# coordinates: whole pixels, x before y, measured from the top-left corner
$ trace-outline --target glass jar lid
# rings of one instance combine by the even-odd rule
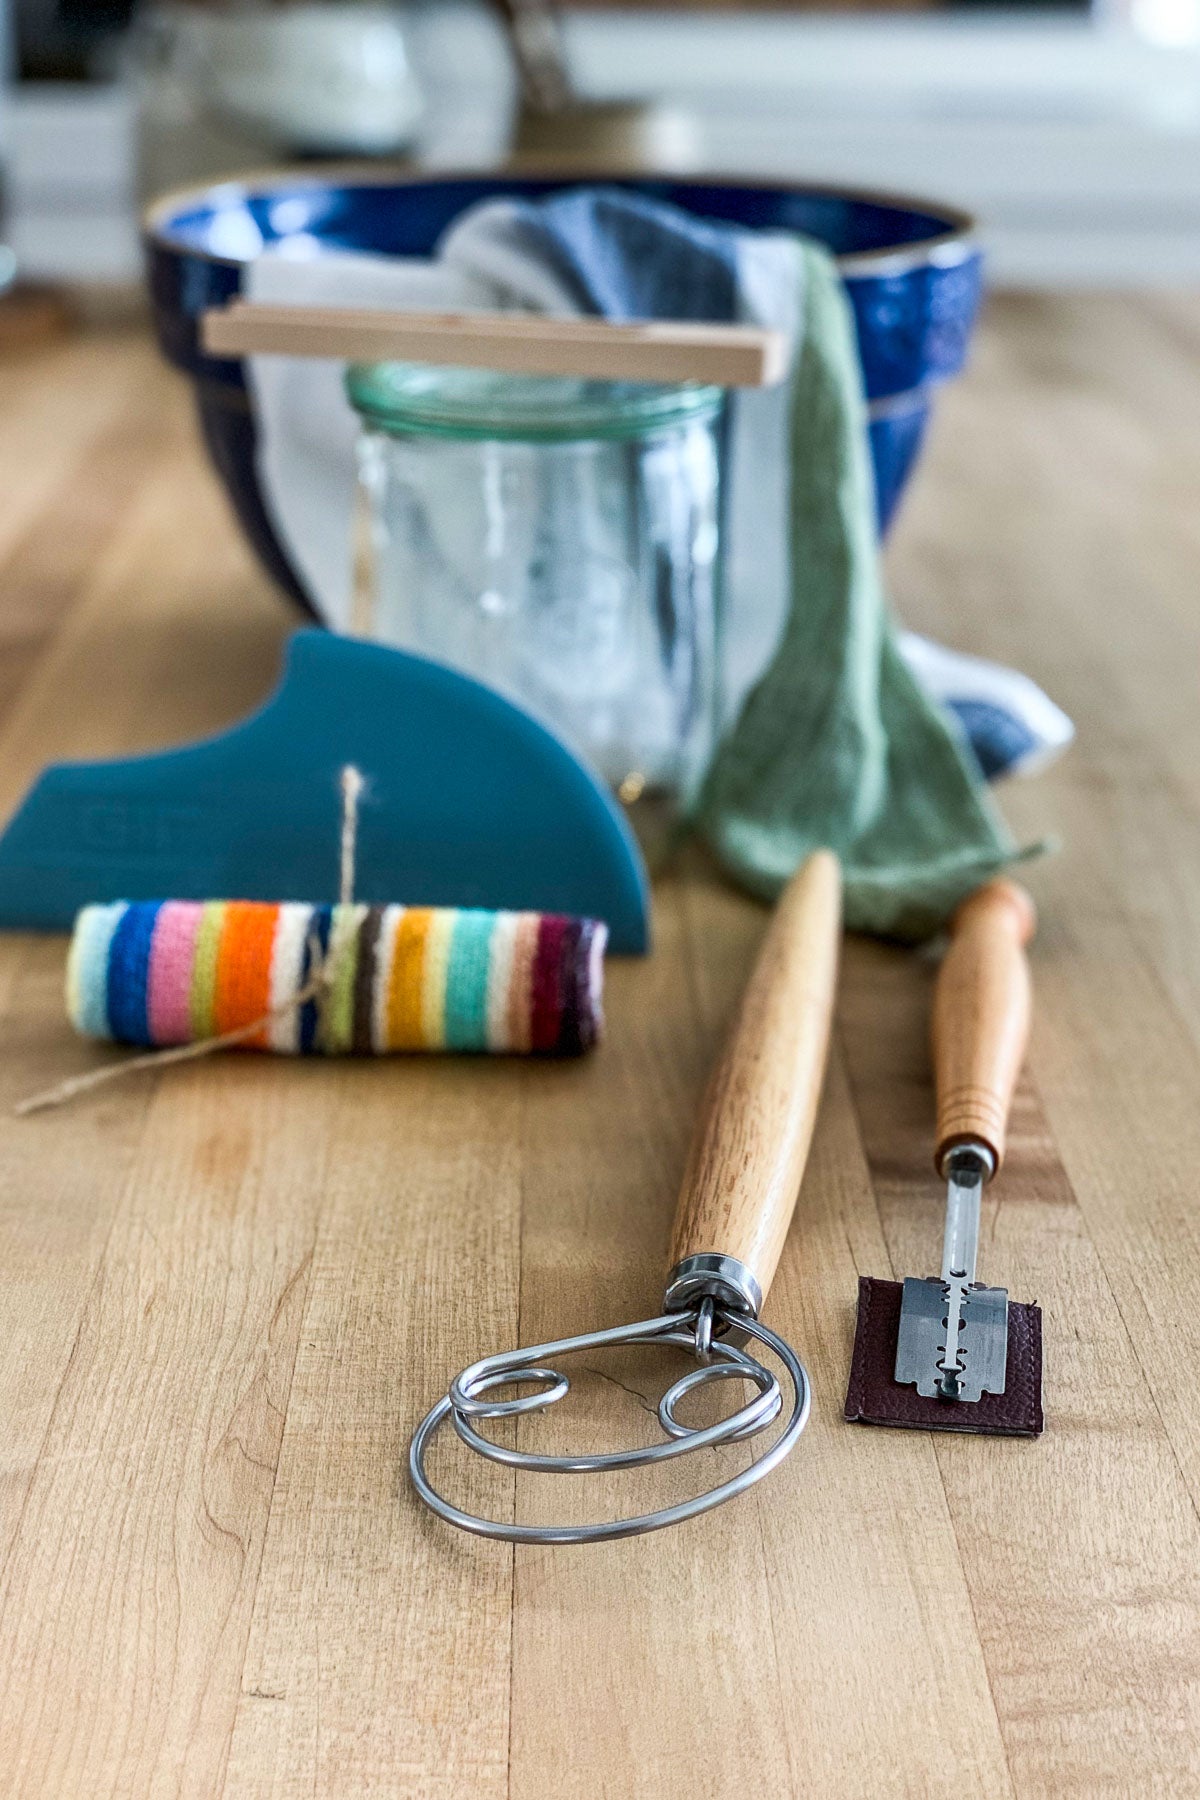
[[[624,383],[510,374],[488,370],[383,363],[351,365],[345,386],[351,403],[369,424],[390,434],[539,442],[608,439],[637,439],[715,416],[723,400],[723,390],[709,385]]]

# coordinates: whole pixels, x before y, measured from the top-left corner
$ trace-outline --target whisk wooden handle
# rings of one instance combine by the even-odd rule
[[[1003,1159],[1010,1104],[1027,1046],[1032,1004],[1030,971],[1024,947],[1033,936],[1037,919],[1032,899],[1020,885],[1002,878],[988,883],[960,905],[951,923],[951,941],[938,976],[933,1009],[933,1046],[937,1099],[936,1165],[941,1170],[946,1153],[959,1143],[979,1142],[991,1151],[997,1169]]]
[[[836,980],[841,923],[841,881],[839,863],[829,851],[820,851],[811,856],[784,891],[767,932],[725,1051],[710,1084],[682,1185],[671,1239],[671,1269],[696,1255],[734,1258],[750,1272],[765,1298],[792,1218],[812,1135],[825,1065]]]

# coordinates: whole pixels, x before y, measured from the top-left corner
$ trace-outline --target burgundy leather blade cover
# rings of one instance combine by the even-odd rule
[[[1043,1431],[1042,1390],[1042,1314],[1038,1305],[1009,1302],[1006,1392],[1000,1396],[986,1394],[977,1402],[947,1402],[919,1395],[913,1386],[895,1382],[894,1373],[902,1294],[901,1283],[864,1277],[859,1280],[857,1325],[844,1415],[847,1421],[904,1428],[945,1430],[991,1435],[1037,1436]]]

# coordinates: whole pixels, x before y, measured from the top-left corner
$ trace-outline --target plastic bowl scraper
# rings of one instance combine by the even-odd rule
[[[937,1104],[936,1168],[948,1183],[941,1277],[887,1281],[860,1279],[857,1327],[845,1416],[854,1422],[991,1434],[1037,1436],[1042,1430],[1040,1308],[1010,1301],[1005,1290],[975,1281],[982,1190],[1002,1166],[1010,1102],[1025,1053],[1031,1013],[1031,981],[1025,949],[1036,925],[1033,904],[1025,890],[1005,879],[989,883],[961,904],[951,923],[951,942],[938,976],[933,1013],[933,1043]]]

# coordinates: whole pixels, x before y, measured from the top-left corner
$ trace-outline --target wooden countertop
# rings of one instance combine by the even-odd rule
[[[890,556],[894,592],[910,622],[1028,668],[1079,721],[1080,745],[1053,773],[1003,796],[1022,834],[1059,833],[1066,848],[1028,873],[1041,908],[1035,1034],[1006,1173],[987,1201],[981,1272],[1045,1308],[1047,1433],[1039,1443],[864,1430],[841,1422],[857,1274],[928,1273],[939,1257],[941,1196],[929,1174],[928,961],[861,942],[848,946],[834,1053],[813,1158],[767,1316],[807,1357],[817,1392],[812,1424],[794,1455],[747,1497],[674,1533],[598,1547],[518,1550],[453,1534],[416,1507],[401,1470],[413,1421],[474,1354],[655,1310],[670,1211],[699,1092],[762,928],[762,911],[692,870],[659,890],[655,958],[610,968],[608,1042],[593,1060],[569,1068],[424,1060],[332,1067],[235,1056],[122,1084],[57,1113],[17,1121],[9,1104],[96,1058],[65,1025],[61,940],[0,940],[0,1791],[15,1796],[424,1796],[479,1800],[658,1800],[658,1796],[1160,1796],[1200,1792],[1200,704],[1200,302],[1037,298],[993,305],[970,377],[947,396]],[[290,617],[251,565],[199,454],[184,392],[139,335],[108,331],[4,366],[0,407],[0,809],[7,811],[47,758],[163,745],[233,720],[270,689]],[[613,1434],[641,1376],[627,1364],[587,1396]],[[475,1503],[512,1506],[511,1480],[490,1467],[469,1476]]]

